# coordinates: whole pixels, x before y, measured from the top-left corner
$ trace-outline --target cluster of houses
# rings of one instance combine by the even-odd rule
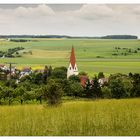
[[[25,67],[21,70],[16,69],[16,67],[12,66],[14,67],[8,67],[7,65],[1,64],[0,65],[0,80],[6,79],[10,79],[11,76],[16,76],[14,75],[19,74],[19,78],[20,80],[23,76],[28,75],[32,73],[32,71],[31,67]]]
[[[16,80],[20,81],[21,78],[27,75],[29,75],[33,73],[32,68],[30,67],[25,67],[20,70],[16,69],[16,67],[9,67],[5,65],[1,64],[0,67],[0,80],[4,79],[7,78],[5,79],[9,79],[12,77],[10,76],[15,76],[17,73],[19,76],[20,77]],[[76,62],[75,52],[73,47],[72,47],[69,66],[67,69],[67,78],[68,78],[72,75],[77,75],[79,74],[78,69]],[[82,87],[83,86],[84,88],[88,80],[89,81],[90,81],[91,84],[93,84],[93,80],[89,80],[89,77],[85,75],[81,75],[79,76]],[[100,78],[98,81],[101,87],[104,83],[106,83],[108,82],[108,78]],[[41,73],[45,72],[44,71],[43,69],[39,70],[36,70],[36,72]]]

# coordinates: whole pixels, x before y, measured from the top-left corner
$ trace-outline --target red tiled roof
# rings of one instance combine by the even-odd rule
[[[83,87],[85,87],[85,85],[88,79],[88,76],[80,76],[79,79],[80,77],[80,82]]]
[[[70,64],[71,63],[73,70],[76,62],[75,54],[73,46],[72,48],[70,60]]]
[[[6,65],[0,64],[0,67],[4,67]]]

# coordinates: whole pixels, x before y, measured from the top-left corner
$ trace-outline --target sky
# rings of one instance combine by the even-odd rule
[[[0,4],[0,34],[3,35],[41,35],[60,35],[83,36],[93,36],[116,35],[128,35],[126,34],[136,35],[140,37],[140,4],[47,4],[42,4],[38,5],[32,4],[19,4],[21,5],[15,4]]]

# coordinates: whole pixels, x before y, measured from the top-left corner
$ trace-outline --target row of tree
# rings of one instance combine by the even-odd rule
[[[115,98],[119,99],[121,98],[140,97],[140,74],[134,74],[130,73],[129,75],[121,74],[114,74],[109,76],[108,82],[104,82],[104,84],[100,86],[99,80],[100,78],[104,78],[104,74],[101,72],[96,76],[92,79],[87,79],[85,86],[82,86],[80,82],[80,76],[86,76],[88,75],[84,72],[80,72],[78,76],[71,75],[68,80],[67,77],[67,68],[63,67],[59,67],[52,69],[50,65],[48,68],[47,65],[42,73],[35,71],[31,74],[25,76],[20,79],[20,83],[16,83],[18,76],[14,77],[13,78],[12,76],[10,80],[5,80],[0,82],[0,104],[9,104],[9,105],[16,101],[20,102],[22,104],[31,101],[31,102],[36,101],[42,103],[42,101],[47,101],[49,105],[50,104],[57,104],[61,102],[61,98],[64,96],[68,96],[84,98]]]
[[[19,55],[18,51],[25,49],[22,47],[14,47],[16,48],[11,48],[6,51],[0,51],[0,57],[4,57],[2,56],[7,57],[15,57],[15,55]]]

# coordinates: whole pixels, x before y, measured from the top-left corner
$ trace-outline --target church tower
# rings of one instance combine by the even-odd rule
[[[70,63],[68,68],[67,71],[67,78],[68,78],[72,75],[78,75],[78,69],[76,64],[76,60],[75,56],[74,47],[72,47],[70,59]]]

